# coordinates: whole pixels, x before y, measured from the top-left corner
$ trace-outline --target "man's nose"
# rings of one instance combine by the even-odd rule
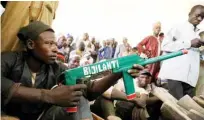
[[[202,21],[203,20],[201,16],[200,15],[197,19],[200,21]]]
[[[57,53],[58,52],[58,48],[57,45],[53,45],[52,48],[52,52]]]

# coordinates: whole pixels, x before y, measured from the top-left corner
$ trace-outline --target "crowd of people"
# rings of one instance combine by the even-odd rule
[[[203,35],[204,31],[198,29],[197,26],[204,18],[204,5],[196,5],[191,10],[189,14],[189,19],[185,22],[174,27],[165,35],[161,31],[161,22],[156,22],[152,28],[152,34],[146,37],[136,46],[131,46],[126,36],[122,40],[122,44],[118,44],[117,40],[111,38],[103,41],[102,44],[93,37],[90,38],[88,33],[84,33],[82,38],[73,44],[74,36],[68,34],[60,36],[56,41],[54,31],[50,26],[38,21],[35,21],[24,27],[19,30],[18,37],[26,47],[26,51],[20,52],[16,52],[2,53],[1,59],[2,103],[2,115],[16,116],[21,120],[60,120],[64,119],[75,120],[93,120],[91,112],[95,113],[107,120],[157,120],[161,119],[160,108],[163,102],[151,93],[151,84],[167,88],[170,94],[179,99],[187,94],[193,97],[194,95],[193,91],[198,81],[200,62],[204,60],[203,56],[203,52],[199,51],[199,47],[204,46],[204,41],[197,35]],[[61,84],[58,76],[65,70],[79,67],[114,58],[123,57],[129,55],[135,54],[145,59],[154,57],[188,48],[188,54],[165,61],[161,63],[156,63],[145,66],[141,66],[136,64],[128,72],[135,78],[134,83],[136,98],[132,100],[127,100],[123,80],[121,73],[114,74],[108,71],[95,75],[90,78],[84,78],[81,82],[86,84],[79,83],[72,86],[68,86]],[[66,109],[73,106],[78,106],[78,113],[68,113]],[[168,86],[161,86],[166,83]]]

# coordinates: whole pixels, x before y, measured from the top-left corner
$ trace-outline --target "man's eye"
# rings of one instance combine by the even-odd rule
[[[50,42],[43,42],[46,44],[50,44]]]

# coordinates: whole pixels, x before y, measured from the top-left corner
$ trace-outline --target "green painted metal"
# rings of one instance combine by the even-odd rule
[[[111,70],[114,73],[122,72],[123,74],[124,85],[126,90],[126,96],[131,95],[135,93],[135,87],[134,89],[133,79],[131,75],[129,75],[127,71],[133,67],[133,64],[138,64],[143,66],[154,63],[164,60],[179,56],[187,53],[187,51],[177,51],[179,52],[175,52],[164,55],[157,57],[148,59],[144,59],[140,57],[137,55],[131,55],[114,59],[107,60],[102,62],[100,62],[82,67],[75,68],[73,69],[67,70],[64,72],[65,76],[65,84],[68,85],[74,85],[76,84],[76,80],[81,78],[93,75],[107,70]]]

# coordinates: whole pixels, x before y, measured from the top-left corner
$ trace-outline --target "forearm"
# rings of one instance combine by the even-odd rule
[[[179,41],[173,41],[167,42],[162,44],[162,48],[161,46],[162,51],[171,52],[177,51],[183,49],[187,49],[191,47],[191,45],[190,41],[185,41],[187,42],[181,41],[177,40]]]
[[[127,101],[127,98],[125,93],[120,91],[116,89],[113,89],[111,95],[111,99],[118,100]]]
[[[138,43],[137,49],[138,47],[138,53],[140,53],[138,54],[145,53],[145,48],[144,50],[143,45],[139,44]]]
[[[52,103],[53,103],[53,102],[50,95],[49,94],[49,90],[42,89],[30,88],[22,86],[19,86],[17,90],[13,93],[11,100],[14,101],[25,101],[37,103],[37,102]]]
[[[100,80],[94,82],[94,84],[90,87],[92,88],[88,88],[88,92],[90,93],[93,92],[91,93],[96,93],[100,95],[113,85],[117,82],[118,79],[122,77],[122,74],[120,73],[115,73],[117,74],[113,74],[106,76]]]
[[[147,104],[150,105],[155,103],[159,101],[159,98],[155,96],[151,97],[149,97],[146,101]]]

